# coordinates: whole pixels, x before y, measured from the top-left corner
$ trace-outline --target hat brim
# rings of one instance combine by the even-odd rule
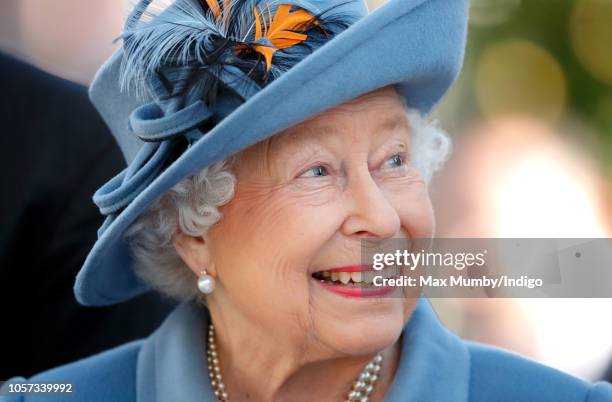
[[[461,67],[466,38],[467,4],[466,0],[392,0],[348,28],[266,87],[235,110],[185,152],[130,203],[105,230],[95,243],[76,279],[74,290],[77,300],[84,305],[107,305],[123,301],[149,290],[148,286],[137,277],[132,268],[132,257],[122,236],[128,227],[151,202],[184,178],[251,145],[346,101],[384,86],[395,85],[409,106],[427,113],[450,87]],[[95,99],[96,83],[104,74],[104,66],[91,87],[92,99]],[[131,107],[132,105],[119,104],[115,107]],[[121,57],[120,49],[114,57]]]

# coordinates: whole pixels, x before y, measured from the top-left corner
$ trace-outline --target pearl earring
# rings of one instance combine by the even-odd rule
[[[208,294],[212,293],[215,288],[215,284],[216,282],[214,278],[212,276],[208,275],[205,269],[203,269],[198,279],[198,283],[197,283],[199,291],[204,294]]]

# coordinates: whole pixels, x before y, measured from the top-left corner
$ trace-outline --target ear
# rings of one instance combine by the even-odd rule
[[[182,233],[176,235],[173,241],[173,244],[177,252],[183,261],[196,276],[200,276],[202,270],[206,269],[207,273],[212,276],[216,276],[214,265],[212,260],[208,243],[206,236],[192,236]]]

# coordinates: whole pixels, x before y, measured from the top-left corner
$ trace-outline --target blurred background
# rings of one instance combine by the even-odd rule
[[[432,190],[438,221],[438,236],[446,237],[612,237],[612,0],[472,0],[465,65],[458,82],[433,115],[454,139],[454,150],[445,170],[434,180]],[[505,347],[588,380],[600,379],[612,359],[612,299],[530,299],[452,300],[434,300],[442,320],[464,337]],[[75,0],[1,0],[0,5],[0,50],[62,77],[88,85],[98,66],[117,48],[113,41],[119,34],[130,0],[101,0],[94,2]],[[381,6],[385,1],[370,0],[370,9]]]

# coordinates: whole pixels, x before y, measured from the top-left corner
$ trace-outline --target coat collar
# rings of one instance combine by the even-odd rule
[[[439,402],[444,401],[467,402],[469,394],[470,367],[469,352],[463,341],[442,325],[429,302],[425,297],[421,297],[419,302],[404,330],[402,338],[402,347],[399,366],[392,384],[383,402],[418,402],[422,401]]]
[[[202,342],[209,319],[208,313],[193,303],[183,303],[176,308],[157,331],[146,340],[138,358],[137,377],[137,388],[138,402],[151,401],[161,402],[172,401],[189,401],[216,402],[208,378],[208,369],[205,363],[206,355]],[[462,341],[443,326],[439,321],[428,300],[422,297],[405,328],[402,338],[402,348],[399,366],[392,384],[383,402],[449,401],[464,402],[468,400],[470,367],[468,350]]]

